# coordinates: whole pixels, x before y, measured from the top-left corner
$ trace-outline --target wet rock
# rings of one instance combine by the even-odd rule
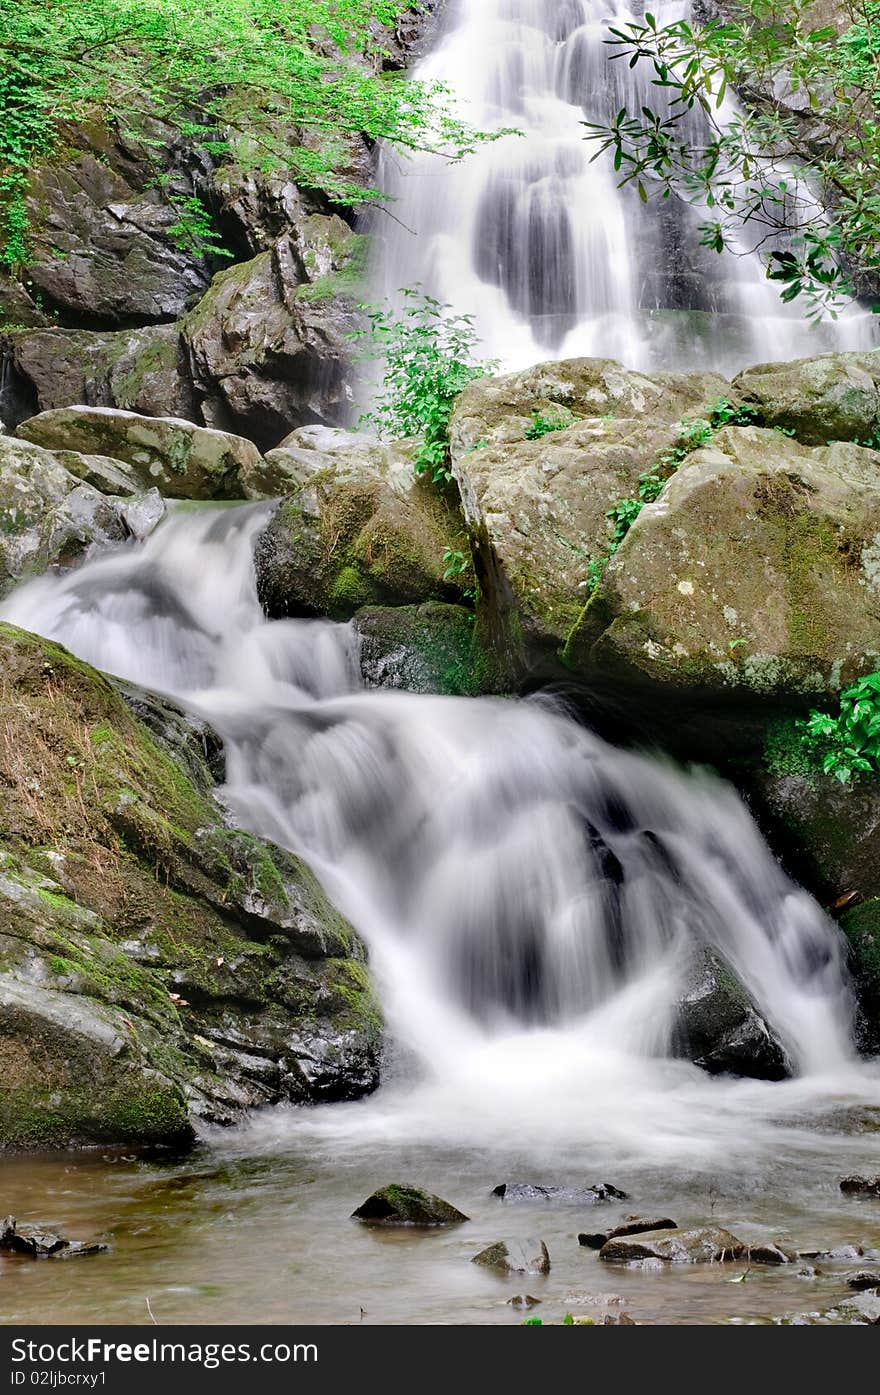
[[[354,623],[359,639],[359,658],[362,677],[367,687],[399,689],[411,692],[455,695],[476,695],[500,690],[500,681],[497,666],[476,632],[473,613],[463,607],[436,602],[427,602],[421,606],[365,607],[355,614]]]
[[[502,1274],[524,1274],[541,1275],[549,1273],[551,1265],[549,1250],[542,1240],[529,1240],[511,1239],[494,1242],[474,1257],[472,1262],[491,1269]]]
[[[452,503],[429,483],[413,476],[412,443],[378,444],[372,438],[338,432],[330,449],[316,449],[310,444],[283,447],[291,469],[303,472],[303,483],[286,497],[257,541],[255,552],[258,592],[269,616],[325,615],[346,620],[365,605],[410,605],[430,600],[456,600],[461,588],[443,578],[448,568],[446,549],[465,546],[460,519]],[[280,450],[269,454],[271,460],[282,454]]]
[[[599,1252],[599,1258],[604,1261],[627,1263],[644,1260],[657,1260],[670,1263],[722,1262],[741,1258],[747,1247],[728,1231],[716,1226],[706,1226],[684,1230],[661,1230],[645,1233],[638,1237],[622,1237],[609,1240]]]
[[[805,444],[820,444],[832,441],[863,441],[873,436],[880,423],[880,365],[874,353],[843,352],[827,354],[791,362],[762,364],[746,369],[733,380],[733,387],[737,396],[755,409],[764,425],[792,431]]]
[[[799,1257],[810,1260],[819,1259],[830,1261],[853,1261],[866,1258],[875,1258],[866,1252],[862,1246],[852,1245],[841,1245],[828,1250],[818,1249],[807,1249],[799,1251]]]
[[[574,1317],[572,1325],[637,1325],[627,1312],[619,1313],[604,1313],[594,1318],[583,1315]]]
[[[114,504],[91,486],[75,478],[50,452],[8,436],[0,436],[0,597],[17,582],[53,567],[66,567],[81,559],[90,548],[124,541],[126,532]]]
[[[674,1044],[677,1052],[711,1074],[723,1073],[773,1080],[783,1079],[790,1074],[790,1064],[781,1043],[758,1012],[742,983],[714,951],[700,947],[691,956],[675,1019]]]
[[[846,1276],[847,1286],[853,1290],[862,1291],[873,1291],[880,1290],[880,1272],[874,1271],[860,1271]]]
[[[507,1300],[507,1304],[515,1308],[522,1309],[529,1309],[540,1304],[542,1300],[527,1294],[525,1295],[517,1295]]]
[[[50,449],[74,450],[82,453],[108,456],[132,466],[143,489],[158,487],[165,496],[189,499],[244,499],[246,471],[259,465],[260,455],[253,443],[235,435],[199,427],[181,419],[147,416],[104,408],[77,406],[41,413],[18,426],[18,437]]]
[[[358,938],[325,897],[309,870],[293,856],[227,825],[213,796],[209,752],[181,754],[194,738],[153,710],[152,730],[141,722],[113,685],[57,645],[0,625],[0,718],[10,736],[0,752],[4,808],[0,858],[0,1137],[5,1148],[147,1143],[179,1147],[192,1141],[196,1119],[225,1124],[260,1105],[356,1098],[376,1086],[383,1028]],[[150,707],[149,696],[133,698],[142,713]]]
[[[373,1193],[351,1216],[371,1225],[433,1227],[459,1224],[468,1221],[468,1217],[444,1200],[419,1188],[397,1184],[391,1184]]]
[[[0,1221],[0,1251],[5,1250],[34,1258],[68,1258],[106,1252],[109,1247],[101,1242],[71,1241],[55,1233],[44,1231],[35,1226],[19,1225],[12,1216]]]
[[[875,1197],[880,1197],[880,1174],[872,1177],[854,1174],[843,1178],[839,1183],[840,1191],[848,1195],[855,1195]]]
[[[746,1258],[751,1264],[770,1265],[777,1265],[793,1263],[798,1259],[798,1253],[794,1250],[780,1245],[775,1242],[763,1242],[756,1244],[751,1244],[746,1247]]]
[[[118,512],[128,534],[139,542],[144,541],[154,530],[162,520],[166,511],[165,502],[158,490],[154,488],[139,494],[132,495],[119,505]]]
[[[575,1187],[549,1186],[524,1183],[502,1183],[493,1189],[492,1194],[502,1200],[512,1202],[553,1201],[560,1204],[575,1205],[593,1205],[603,1201],[627,1199],[627,1194],[607,1182],[581,1188]]]
[[[670,1230],[677,1229],[677,1223],[668,1218],[653,1218],[631,1217],[620,1225],[601,1233],[579,1233],[578,1242],[582,1246],[599,1250],[609,1240],[630,1235],[657,1230]]]
[[[605,571],[599,587],[569,637],[565,658],[576,671],[628,683],[641,682],[707,697],[736,694],[738,699],[830,694],[880,664],[877,612],[880,578],[877,559],[880,534],[880,453],[842,442],[811,449],[775,432],[752,427],[727,427],[715,433],[711,444],[690,454],[656,501],[644,507]]]

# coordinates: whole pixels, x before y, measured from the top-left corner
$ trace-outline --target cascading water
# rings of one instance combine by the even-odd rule
[[[707,774],[686,775],[648,758],[612,749],[548,702],[430,697],[360,689],[354,630],[322,621],[266,621],[257,600],[252,551],[267,505],[177,510],[146,543],[103,555],[64,577],[46,576],[24,585],[0,607],[0,618],[62,642],[97,667],[171,695],[210,721],[224,738],[227,761],[226,801],[242,824],[291,848],[310,862],[367,942],[392,1032],[408,1064],[371,1107],[377,1127],[473,1137],[542,1120],[542,1130],[577,1127],[627,1146],[697,1151],[715,1139],[746,1146],[741,1109],[801,1110],[820,1076],[834,1076],[835,1100],[862,1092],[850,1042],[849,1005],[838,932],[811,898],[781,873],[735,792]],[[688,956],[701,944],[712,946],[742,978],[784,1044],[801,1079],[786,1086],[713,1082],[671,1052],[674,1013]],[[317,1113],[336,1129],[344,1106]]]
[[[458,312],[473,314],[485,355],[511,370],[549,359],[582,356],[614,357],[635,368],[703,365],[731,373],[748,363],[820,352],[824,348],[862,348],[874,342],[871,316],[851,306],[837,322],[811,330],[796,306],[783,307],[756,254],[727,252],[720,257],[699,246],[700,210],[674,198],[643,203],[632,186],[621,189],[609,155],[590,162],[595,149],[586,142],[583,121],[608,122],[622,107],[637,114],[644,104],[658,110],[666,94],[652,84],[647,65],[609,59],[608,28],[626,26],[634,12],[616,0],[454,0],[445,14],[440,41],[416,69],[418,78],[445,83],[455,92],[469,121],[486,131],[514,128],[521,134],[498,139],[451,167],[426,154],[406,159],[390,149],[383,152],[379,183],[393,199],[391,219],[378,214],[372,222],[380,244],[378,291],[393,298],[400,287],[419,285]],[[690,8],[679,0],[661,0],[654,8],[660,25],[685,17]],[[688,138],[699,141],[698,111],[689,116]]]

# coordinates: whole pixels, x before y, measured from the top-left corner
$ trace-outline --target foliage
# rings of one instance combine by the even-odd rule
[[[484,137],[454,117],[450,93],[442,85],[413,82],[400,74],[382,72],[383,35],[413,0],[225,0],[221,6],[185,0],[0,0],[0,205],[6,211],[0,236],[2,262],[11,267],[26,259],[24,203],[30,167],[57,146],[70,123],[102,119],[146,147],[167,143],[167,125],[214,157],[227,155],[234,138],[237,158],[263,168],[284,168],[300,184],[320,188],[339,201],[357,203],[374,196],[351,173],[350,137],[361,133],[371,140],[385,139],[405,150],[434,150],[458,159]]]
[[[477,337],[472,316],[451,314],[450,308],[415,288],[402,289],[403,309],[398,313],[388,301],[382,306],[364,306],[370,327],[351,336],[369,341],[368,356],[384,359],[384,371],[376,407],[361,420],[375,424],[383,434],[391,438],[419,436],[414,468],[417,475],[429,473],[436,483],[451,479],[448,430],[455,398],[472,381],[493,372],[496,364],[476,358]]]
[[[822,769],[844,784],[849,783],[854,774],[880,775],[880,673],[875,672],[860,679],[841,692],[839,715],[835,717],[814,710],[803,725],[802,737],[805,744],[821,761]]]
[[[214,228],[210,214],[198,195],[183,199],[173,199],[172,202],[178,210],[178,218],[167,230],[178,249],[192,252],[198,256],[212,255],[216,257],[230,258],[232,254],[222,244],[222,240]]]
[[[531,441],[537,440],[548,434],[566,429],[574,423],[577,419],[571,412],[561,411],[551,414],[544,414],[536,410],[533,414],[533,422],[525,429],[524,438]]]
[[[808,318],[833,317],[856,290],[848,266],[870,273],[880,271],[880,113],[880,0],[840,0],[839,9],[847,24],[842,35],[832,26],[816,27],[814,0],[739,0],[736,19],[694,27],[685,18],[662,26],[653,15],[610,30],[611,57],[650,68],[657,100],[635,112],[622,108],[610,123],[585,123],[597,154],[610,153],[622,184],[633,184],[643,202],[653,193],[678,197],[706,211],[700,239],[706,248],[743,254],[759,250],[784,302],[802,298]],[[752,105],[732,114],[724,104],[728,85],[748,87]],[[794,93],[790,106],[771,94]],[[812,115],[822,113],[819,136]]]
[[[459,550],[446,547],[444,551],[443,559],[445,566],[443,581],[451,581],[466,573],[468,562],[463,552]]]

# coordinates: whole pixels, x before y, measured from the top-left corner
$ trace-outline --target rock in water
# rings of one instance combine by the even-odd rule
[[[543,1240],[530,1240],[510,1239],[495,1242],[473,1257],[472,1262],[505,1274],[520,1274],[543,1275],[549,1272],[551,1264],[548,1248]]]
[[[0,1221],[0,1249],[35,1258],[71,1257],[104,1252],[110,1247],[100,1242],[70,1241],[56,1233],[44,1231],[35,1226],[19,1226],[13,1216]]]
[[[626,1200],[628,1195],[611,1184],[605,1183],[596,1184],[583,1188],[520,1183],[502,1183],[494,1188],[492,1194],[502,1200],[510,1202],[553,1201],[561,1204],[580,1205],[591,1205],[614,1199]]]
[[[765,1242],[757,1244],[747,1245],[746,1257],[750,1263],[765,1265],[776,1265],[792,1263],[798,1258],[797,1252],[774,1242]]]
[[[880,1290],[880,1272],[860,1271],[847,1276],[847,1287],[857,1291],[867,1291]]]
[[[627,1263],[647,1259],[657,1259],[672,1263],[718,1262],[738,1259],[746,1252],[746,1246],[728,1231],[718,1227],[708,1226],[685,1230],[659,1230],[642,1234],[638,1238],[622,1237],[609,1240],[600,1250],[599,1258],[606,1261]]]
[[[508,1305],[521,1309],[529,1309],[541,1303],[542,1300],[531,1295],[517,1295],[507,1300]]]
[[[858,1175],[850,1175],[840,1180],[839,1187],[844,1194],[880,1197],[880,1174],[873,1177],[869,1177]]]
[[[745,988],[731,969],[714,951],[701,947],[693,952],[687,971],[685,986],[679,1003],[674,1032],[674,1043],[679,1053],[713,1075],[725,1073],[777,1081],[790,1075],[789,1063],[784,1049],[752,1002]]]
[[[468,1221],[468,1217],[444,1200],[419,1188],[406,1185],[391,1184],[373,1193],[359,1208],[352,1213],[352,1217],[371,1225],[431,1227],[453,1225]]]
[[[609,1240],[630,1235],[659,1230],[676,1230],[678,1224],[669,1218],[653,1218],[631,1217],[626,1222],[603,1233],[579,1233],[578,1238],[579,1245],[599,1250]]]

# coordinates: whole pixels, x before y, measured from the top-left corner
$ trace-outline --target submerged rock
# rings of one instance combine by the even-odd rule
[[[145,416],[130,412],[99,407],[73,406],[41,413],[20,424],[18,437],[51,450],[72,450],[85,455],[104,455],[132,467],[140,488],[158,487],[165,496],[193,500],[245,499],[245,481],[248,471],[258,469],[261,457],[254,443],[229,433],[197,426],[183,419]]]
[[[0,716],[9,737],[0,752],[5,818],[0,844],[0,1131],[5,1148],[54,1147],[89,1144],[188,1144],[197,1119],[231,1123],[245,1109],[267,1104],[356,1098],[377,1084],[382,1027],[358,938],[324,896],[311,872],[289,853],[224,824],[199,734],[189,728],[196,750],[185,758],[186,730],[152,711],[159,736],[142,723],[110,682],[54,644],[4,625],[0,627]],[[148,695],[131,699],[146,714]]]
[[[4,1250],[34,1258],[65,1258],[106,1252],[109,1247],[101,1242],[71,1241],[53,1232],[44,1231],[34,1225],[19,1225],[13,1216],[0,1221],[0,1251]]]
[[[733,972],[714,951],[699,947],[692,953],[684,989],[679,1000],[674,1027],[674,1044],[678,1052],[711,1074],[725,1073],[774,1080],[782,1079],[790,1075],[790,1064],[784,1049],[769,1026],[756,1009],[747,991]]]
[[[371,1225],[431,1227],[461,1224],[470,1219],[446,1201],[419,1188],[397,1184],[390,1184],[371,1195],[365,1202],[352,1213],[352,1217]]]
[[[521,1309],[529,1309],[540,1304],[543,1300],[527,1294],[525,1295],[516,1295],[506,1301],[509,1306]]]
[[[643,1233],[638,1237],[624,1237],[609,1239],[599,1252],[599,1258],[604,1261],[626,1263],[653,1259],[673,1263],[722,1262],[741,1258],[746,1250],[745,1244],[723,1228],[712,1226],[681,1230],[661,1230]]]
[[[854,1174],[843,1178],[839,1184],[841,1192],[850,1195],[857,1195],[875,1197],[880,1197],[880,1174],[872,1177]]]
[[[531,1240],[510,1239],[495,1242],[472,1258],[472,1262],[504,1274],[524,1274],[541,1275],[549,1273],[551,1265],[550,1256],[547,1246],[542,1240]]]
[[[621,1224],[601,1233],[578,1233],[578,1242],[581,1246],[600,1250],[608,1240],[654,1230],[673,1230],[678,1228],[677,1223],[668,1218],[654,1218],[632,1217]]]
[[[492,1194],[502,1200],[509,1202],[553,1201],[561,1204],[580,1205],[590,1205],[609,1200],[627,1200],[627,1194],[608,1183],[601,1183],[582,1188],[521,1183],[502,1183],[494,1188]]]

